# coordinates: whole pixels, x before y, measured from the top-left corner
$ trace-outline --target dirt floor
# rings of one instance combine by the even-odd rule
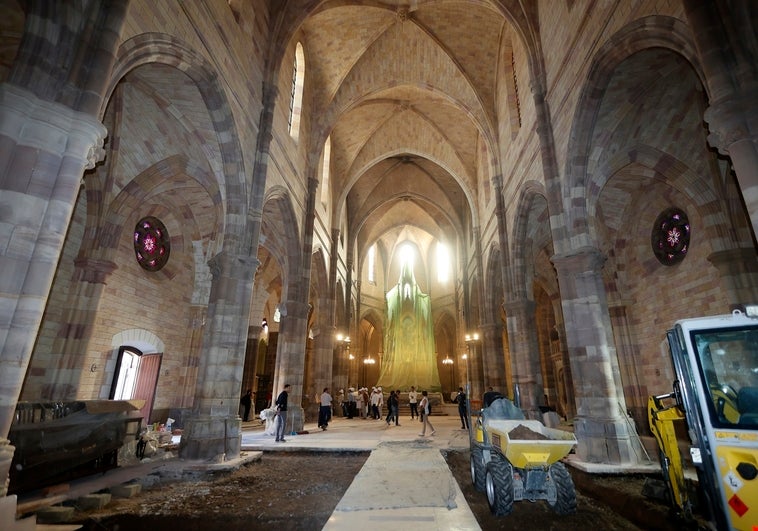
[[[85,530],[142,531],[148,526],[180,523],[183,531],[218,529],[227,531],[259,529],[296,530],[320,530],[368,457],[368,453],[301,452],[267,452],[259,461],[251,463],[234,472],[211,478],[207,481],[160,483],[129,499],[115,499],[103,510],[76,513],[76,520]],[[448,451],[443,454],[483,530],[500,530],[523,529],[526,521],[529,529],[570,531],[590,528],[622,530],[652,529],[635,525],[607,505],[585,494],[580,487],[585,480],[572,473],[578,488],[578,510],[576,514],[562,517],[552,512],[545,502],[517,502],[510,516],[496,517],[490,513],[484,493],[475,491],[470,479],[468,451]],[[593,488],[616,489],[620,502],[639,499],[643,479],[635,477],[609,477],[595,481]],[[675,529],[664,522],[657,529]]]

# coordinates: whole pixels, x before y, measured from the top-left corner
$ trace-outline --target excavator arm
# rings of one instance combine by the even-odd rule
[[[651,431],[657,442],[660,454],[661,465],[670,500],[676,507],[685,519],[692,520],[692,505],[686,483],[682,457],[677,442],[675,430],[675,422],[683,421],[686,417],[678,399],[678,390],[671,393],[657,396],[650,396],[648,400],[648,418]],[[668,399],[676,399],[675,403],[667,406],[663,403]],[[675,390],[678,383],[676,381]]]

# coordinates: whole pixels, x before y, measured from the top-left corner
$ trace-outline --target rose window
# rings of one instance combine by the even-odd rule
[[[683,211],[677,208],[668,208],[658,216],[652,230],[651,239],[652,248],[657,259],[664,265],[674,265],[682,261],[688,252],[690,240],[690,225],[686,215]]]
[[[168,233],[162,222],[156,218],[152,217],[145,217],[138,222],[134,231],[134,248],[137,261],[141,267],[148,271],[158,271],[167,263],[170,252],[170,242]]]

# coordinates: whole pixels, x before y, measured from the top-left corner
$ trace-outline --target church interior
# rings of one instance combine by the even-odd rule
[[[665,332],[677,319],[728,313],[733,306],[758,301],[758,38],[758,4],[747,0],[533,0],[298,0],[96,1],[0,0],[0,405],[0,474],[7,478],[15,450],[9,438],[21,404],[52,404],[94,400],[138,400],[145,424],[175,419],[183,430],[180,455],[188,460],[240,454],[240,398],[250,388],[258,412],[289,383],[292,431],[318,416],[317,393],[375,386],[406,392],[413,385],[445,399],[467,384],[474,404],[489,386],[518,401],[532,417],[551,409],[574,427],[580,459],[600,464],[633,462],[635,436],[647,433],[647,396],[671,391],[674,370],[665,348]]]

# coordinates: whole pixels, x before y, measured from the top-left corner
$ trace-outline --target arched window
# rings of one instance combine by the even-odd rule
[[[288,123],[290,135],[293,139],[298,140],[300,123],[302,110],[302,103],[305,67],[304,54],[303,47],[299,41],[296,46],[292,80],[290,110]]]
[[[329,136],[325,141],[323,157],[321,184],[321,203],[326,208],[328,204],[329,192],[330,169],[331,149],[331,137]]]
[[[372,284],[376,283],[375,269],[376,265],[376,243],[370,247],[368,251],[367,262],[367,274],[368,282]]]
[[[450,255],[447,247],[443,242],[438,242],[436,251],[437,257],[436,261],[437,265],[437,278],[439,282],[443,283],[448,281],[450,276]]]

